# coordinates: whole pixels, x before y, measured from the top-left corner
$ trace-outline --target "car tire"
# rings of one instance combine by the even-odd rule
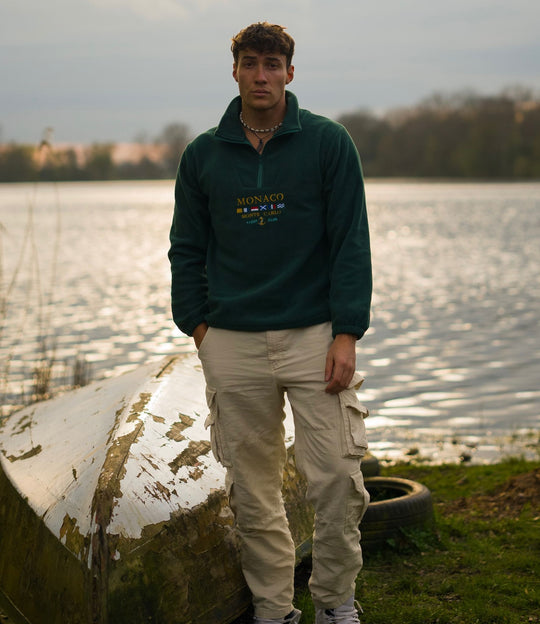
[[[376,550],[387,545],[394,544],[404,538],[406,529],[427,528],[433,525],[433,504],[431,494],[428,488],[422,484],[411,480],[394,477],[367,477],[364,484],[370,494],[371,500],[360,524],[361,538],[361,545],[364,550]]]

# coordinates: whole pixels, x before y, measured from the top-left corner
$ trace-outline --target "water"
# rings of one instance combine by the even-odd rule
[[[514,184],[460,184],[368,180],[366,187],[372,236],[375,288],[371,328],[358,345],[358,367],[367,377],[360,395],[372,414],[367,421],[371,448],[378,457],[391,459],[417,454],[431,461],[456,460],[462,456],[488,462],[507,452],[534,453],[538,445],[540,358],[539,317],[540,279],[540,183]],[[145,362],[192,349],[191,341],[173,327],[169,307],[168,233],[172,214],[172,181],[151,182],[70,183],[29,185],[0,185],[0,224],[2,296],[8,300],[0,342],[0,358],[5,414],[32,392],[32,374],[44,354],[54,358],[53,374],[55,386],[68,385],[75,361],[88,361],[93,379],[118,375]]]

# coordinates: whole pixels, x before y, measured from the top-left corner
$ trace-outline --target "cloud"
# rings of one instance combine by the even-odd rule
[[[131,13],[150,21],[160,21],[172,18],[179,18],[181,19],[207,12],[211,9],[220,8],[229,4],[228,0],[153,0],[150,2],[147,0],[90,0],[90,2],[108,12],[111,10]]]
[[[215,124],[228,100],[238,92],[231,76],[230,38],[248,23],[263,20],[284,24],[297,42],[295,79],[292,86],[303,106],[332,117],[359,107],[380,110],[414,104],[435,91],[453,91],[469,87],[491,94],[516,81],[536,89],[540,88],[540,43],[537,32],[540,21],[540,1],[531,0],[455,0],[451,3],[428,0],[380,0],[376,3],[347,0],[161,0],[0,0],[0,75],[2,106],[0,121],[4,139],[40,136],[42,126],[53,125],[64,140],[124,140],[143,130],[156,134],[169,121],[187,122],[196,132]]]

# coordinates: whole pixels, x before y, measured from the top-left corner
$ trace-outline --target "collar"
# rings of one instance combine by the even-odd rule
[[[241,97],[237,96],[231,101],[215,131],[215,136],[225,140],[236,142],[245,142],[245,134],[239,120],[239,116],[241,109]],[[276,132],[274,136],[286,133],[299,132],[302,128],[299,117],[299,107],[297,98],[292,92],[286,91],[287,111],[281,127]]]

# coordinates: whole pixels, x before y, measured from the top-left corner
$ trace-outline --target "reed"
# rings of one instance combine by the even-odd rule
[[[51,253],[46,279],[38,252],[36,228],[34,222],[34,211],[38,188],[37,182],[33,190],[33,196],[26,207],[26,221],[22,241],[19,247],[16,261],[11,271],[7,270],[5,259],[5,241],[11,234],[0,222],[0,349],[6,354],[0,365],[0,419],[7,416],[21,406],[50,398],[56,391],[86,385],[91,377],[90,367],[83,356],[77,355],[71,366],[70,382],[66,383],[67,374],[58,375],[57,342],[56,329],[54,324],[55,300],[62,232],[61,209],[58,187],[54,184],[55,199],[54,232],[49,249]],[[20,352],[25,340],[35,332],[37,328],[34,353],[27,354],[24,376],[19,392],[14,392],[13,363],[22,357]],[[9,321],[12,325],[9,338],[6,329]],[[24,294],[15,300],[15,292]]]

